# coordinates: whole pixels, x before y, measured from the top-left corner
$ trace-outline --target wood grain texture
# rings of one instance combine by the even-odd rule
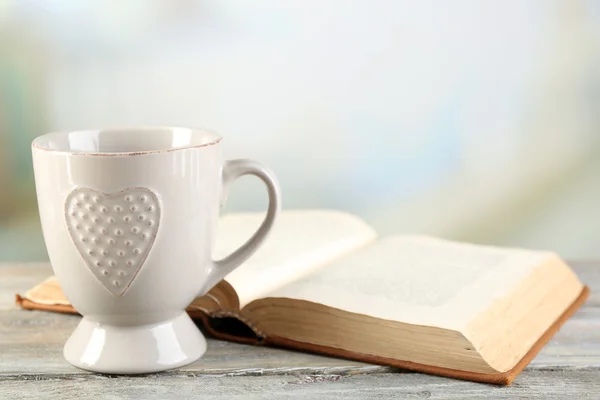
[[[70,315],[57,315],[49,312],[16,310],[0,312],[0,377],[28,375],[42,375],[46,373],[87,375],[91,374],[71,366],[62,359],[62,348],[66,340],[80,320],[80,316]],[[386,371],[387,367],[376,367],[357,362],[303,353],[299,353],[273,348],[244,345],[216,340],[208,338],[208,351],[200,360],[180,370],[204,374],[246,375],[281,374],[299,371],[344,372],[358,373],[362,371]]]
[[[500,399],[521,397],[562,398],[570,396],[600,398],[600,263],[573,263],[575,271],[592,290],[589,301],[561,330],[515,382],[512,387],[504,388],[419,374],[407,373],[391,368],[265,347],[250,346],[209,339],[208,351],[202,359],[181,369],[142,377],[109,377],[80,370],[69,365],[62,357],[62,346],[79,320],[78,316],[19,310],[14,304],[14,293],[22,293],[51,274],[48,264],[0,265],[0,398],[18,399],[35,397],[41,399],[61,397],[66,399],[92,396],[117,399],[142,398],[148,399],[161,398],[319,398],[328,399],[349,397],[370,398],[473,398],[487,396]]]
[[[33,393],[38,400],[59,398],[64,400],[90,398],[119,400],[124,399],[188,399],[192,398],[211,399],[353,399],[357,398],[364,399],[516,399],[531,398],[550,399],[581,398],[600,399],[600,372],[596,370],[577,371],[525,371],[518,383],[508,387],[499,387],[443,378],[436,378],[419,374],[382,374],[351,376],[335,375],[308,375],[302,374],[290,376],[231,377],[160,374],[156,376],[112,378],[98,375],[87,378],[53,378],[41,380],[15,380],[2,382],[2,394],[12,400],[30,399]]]

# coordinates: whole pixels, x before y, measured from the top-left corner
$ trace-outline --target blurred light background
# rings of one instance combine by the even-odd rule
[[[30,142],[34,137],[49,131],[150,124],[206,127],[224,135],[226,156],[255,158],[273,167],[282,183],[285,208],[337,208],[361,215],[382,233],[424,233],[483,243],[552,249],[569,258],[600,258],[600,2],[577,0],[512,1],[290,0],[282,1],[174,0],[154,1],[0,0],[0,260],[44,260],[46,254],[39,226],[31,167]],[[240,181],[231,196],[227,211],[263,209],[266,202],[262,186],[250,179]]]

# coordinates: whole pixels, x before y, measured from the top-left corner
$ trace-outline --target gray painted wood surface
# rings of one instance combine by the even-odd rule
[[[19,310],[14,304],[14,293],[21,293],[52,273],[47,264],[0,264],[0,399],[51,398],[78,399],[92,397],[107,399],[223,398],[292,399],[300,398],[321,399],[355,398],[376,399],[401,398],[528,398],[600,398],[600,263],[574,263],[575,271],[592,290],[592,295],[586,304],[561,330],[522,374],[511,387],[498,387],[406,372],[390,368],[272,348],[243,345],[209,339],[207,354],[200,360],[178,370],[138,377],[111,377],[82,371],[67,364],[62,357],[62,345],[77,323],[80,317],[40,312]]]

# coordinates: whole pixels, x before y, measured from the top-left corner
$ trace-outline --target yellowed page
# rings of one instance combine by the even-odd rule
[[[376,234],[374,230],[358,217],[343,212],[326,210],[290,210],[281,213],[270,236],[262,247],[245,263],[225,278],[234,287],[240,300],[241,307],[253,300],[257,299],[278,288],[303,277],[338,258],[359,248],[375,240]],[[249,238],[259,225],[264,217],[264,213],[237,213],[224,216],[220,221],[215,250],[215,258],[219,259],[229,254],[240,246]]]
[[[466,244],[419,236],[398,236],[385,238],[337,260],[325,268],[270,293],[267,297],[282,297],[309,301],[352,312],[388,320],[460,330],[481,311],[490,306],[495,300],[508,296],[517,285],[543,263],[552,253]]]
[[[68,305],[70,304],[63,292],[56,277],[55,276],[51,276],[41,283],[32,288],[25,293],[25,298],[32,300],[39,304],[50,305]]]

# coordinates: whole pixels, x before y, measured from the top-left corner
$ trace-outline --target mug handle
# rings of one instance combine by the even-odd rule
[[[259,228],[242,246],[223,259],[218,261],[212,261],[212,265],[209,272],[206,286],[204,292],[206,293],[227,275],[248,259],[260,246],[266,238],[271,230],[278,214],[281,208],[281,199],[279,186],[276,178],[273,172],[268,168],[260,163],[252,160],[242,159],[226,161],[222,170],[222,190],[221,201],[222,205],[227,197],[231,184],[240,177],[246,175],[253,175],[262,180],[267,187],[269,203],[266,216]]]

